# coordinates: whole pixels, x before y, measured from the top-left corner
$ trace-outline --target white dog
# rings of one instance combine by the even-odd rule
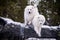
[[[34,29],[38,35],[39,36],[41,36],[41,28],[42,26],[45,22],[45,17],[42,15],[36,15],[33,20],[32,23],[34,27]]]
[[[37,7],[36,7],[32,5],[28,5],[28,7],[27,5],[24,11],[24,17],[25,25],[30,24],[31,24],[32,21],[35,15],[39,15]]]

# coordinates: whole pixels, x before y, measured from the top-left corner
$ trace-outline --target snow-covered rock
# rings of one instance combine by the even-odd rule
[[[0,28],[1,29],[0,34],[1,36],[0,37],[3,37],[1,38],[5,37],[9,38],[7,37],[13,37],[11,36],[18,38],[16,37],[21,37],[22,39],[23,34],[22,36],[22,32],[24,34],[24,38],[27,38],[25,39],[29,38],[33,38],[31,37],[36,38],[40,37],[36,34],[36,33],[32,27],[31,29],[31,26],[34,27],[31,25],[26,25],[30,27],[28,28],[23,27],[24,25],[24,23],[16,22],[12,21],[14,22],[7,24],[9,21],[8,19],[8,21],[5,26],[4,26],[0,24],[1,25]],[[58,29],[58,26],[51,26],[43,25],[42,28],[41,32],[41,36],[42,38],[45,37],[45,38],[50,37],[57,38],[55,37],[60,37],[60,36],[56,34],[59,34],[60,30],[59,32],[60,29]],[[5,19],[1,19],[0,17],[1,20],[3,20],[3,24],[5,21]],[[1,21],[0,22],[1,24]]]
[[[7,22],[7,24],[13,23],[14,21],[13,20],[8,18],[0,17],[2,19]]]

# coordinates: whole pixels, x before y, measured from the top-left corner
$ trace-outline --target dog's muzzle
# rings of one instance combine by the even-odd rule
[[[30,11],[29,14],[31,13]]]

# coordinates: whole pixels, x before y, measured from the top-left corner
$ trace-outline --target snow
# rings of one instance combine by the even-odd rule
[[[8,18],[0,17],[1,18],[7,22],[7,24],[13,23],[14,21],[13,20]]]
[[[43,25],[42,28],[49,28],[51,27],[47,25]]]
[[[43,25],[42,28],[49,28],[50,30],[55,29],[55,30],[59,27],[57,26],[53,26]]]
[[[7,22],[7,24],[11,24],[11,23],[16,25],[20,25],[22,27],[26,26],[23,24],[25,23],[16,22],[11,19],[2,17],[0,17],[1,18]]]
[[[19,26],[23,27],[26,25],[23,23],[17,22],[13,22],[13,24],[17,25],[21,25]]]
[[[37,38],[29,38],[25,40],[57,40],[54,38],[39,38],[41,39]]]

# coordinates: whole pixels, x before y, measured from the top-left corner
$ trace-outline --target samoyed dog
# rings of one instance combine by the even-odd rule
[[[37,7],[32,5],[28,5],[28,7],[27,5],[24,11],[24,17],[25,27],[27,24],[31,24],[31,23],[35,15],[39,15]]]
[[[32,21],[32,23],[34,27],[34,29],[38,35],[39,36],[41,36],[41,29],[43,25],[45,22],[45,17],[42,15],[36,15]]]

